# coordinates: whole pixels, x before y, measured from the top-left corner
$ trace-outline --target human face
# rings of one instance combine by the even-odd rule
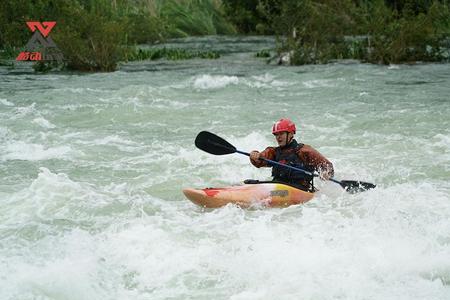
[[[285,132],[282,132],[274,134],[275,136],[275,138],[279,146],[282,147],[286,146],[291,140],[293,136],[293,134],[291,133]]]

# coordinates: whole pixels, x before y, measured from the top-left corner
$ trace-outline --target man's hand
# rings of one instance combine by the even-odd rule
[[[331,174],[330,174],[329,170],[323,169],[321,170],[319,170],[319,178],[322,180],[329,180],[331,178]]]
[[[260,152],[256,151],[252,151],[251,153],[250,151],[250,159],[254,161],[258,161],[260,157]]]

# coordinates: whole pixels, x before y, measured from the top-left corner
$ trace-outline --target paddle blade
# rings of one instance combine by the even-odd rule
[[[236,148],[232,145],[220,137],[212,133],[206,131],[202,131],[196,136],[195,143],[196,147],[202,150],[211,154],[218,155],[224,155],[234,153],[236,152]]]
[[[348,192],[352,194],[353,194],[365,191],[376,187],[376,185],[371,183],[359,181],[343,180],[341,181],[340,182],[341,186]]]

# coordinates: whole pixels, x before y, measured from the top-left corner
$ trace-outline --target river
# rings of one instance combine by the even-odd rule
[[[206,37],[174,41],[169,46],[218,50],[223,56],[218,60],[154,61],[127,63],[116,72],[87,74],[67,73],[33,74],[25,64],[14,69],[0,68],[0,299],[363,299],[450,299],[450,64],[426,64],[381,66],[348,61],[293,67],[270,65],[254,55],[256,51],[275,47],[273,38]],[[353,195],[331,182],[316,182],[320,190],[313,200],[303,205],[279,209],[241,209],[232,205],[217,209],[202,209],[184,198],[181,188],[234,185],[247,178],[264,179],[270,177],[270,170],[254,168],[243,155],[214,156],[194,148],[194,138],[200,130],[207,130],[222,136],[242,151],[261,150],[276,143],[270,131],[273,122],[287,116],[298,124],[297,139],[314,147],[333,162],[337,179],[363,180],[377,184],[377,189]]]

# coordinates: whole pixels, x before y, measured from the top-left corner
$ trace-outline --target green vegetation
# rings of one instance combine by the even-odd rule
[[[265,58],[271,57],[270,50],[269,50],[264,49],[256,53],[255,57],[256,55],[256,57]]]
[[[64,55],[64,68],[85,71],[114,71],[120,61],[148,59],[159,59],[218,58],[218,52],[192,52],[181,49],[154,48],[148,51],[135,46],[139,44],[159,44],[170,38],[198,35],[231,34],[273,34],[278,36],[278,53],[289,53],[291,64],[306,64],[325,63],[335,59],[353,58],[368,62],[385,64],[421,61],[448,61],[450,48],[450,13],[448,1],[428,0],[340,0],[251,0],[245,1],[233,0],[21,0],[1,0],[0,5],[0,58],[14,58],[23,48],[32,35],[25,23],[30,20],[43,21],[56,21],[57,25],[50,35]],[[39,63],[34,68],[39,71],[45,71],[56,66],[48,63]],[[270,57],[270,52],[261,50],[256,57]]]
[[[225,16],[220,1],[204,0],[193,0],[189,1],[165,1],[161,8],[161,15],[165,17],[168,21],[167,32],[168,36],[173,37],[187,37],[193,35],[211,35],[229,33],[236,33],[235,29],[229,22],[225,20]]]
[[[249,34],[274,34],[273,24],[269,18],[274,14],[279,13],[280,6],[282,1],[278,0],[248,0],[244,1],[240,0],[222,0],[224,9],[228,18],[236,27],[240,33]]]
[[[147,49],[143,49],[132,47],[125,52],[125,60],[128,61],[151,60],[155,60],[164,58],[170,60],[178,60],[198,58],[207,59],[216,59],[220,57],[219,53],[215,51],[189,51],[184,49],[160,48]]]
[[[420,61],[448,61],[450,48],[450,15],[448,1],[426,0],[397,0],[391,1],[375,0],[371,1],[365,0],[273,0],[245,1],[223,0],[226,11],[237,13],[230,19],[235,22],[237,27],[245,32],[275,33],[279,38],[278,53],[289,52],[291,64],[306,64],[325,63],[334,59],[352,58],[373,63],[387,64]]]
[[[75,70],[88,71],[114,71],[120,61],[147,57],[142,51],[134,50],[141,55],[133,55],[130,47],[142,43],[157,43],[162,42],[169,38],[182,36],[216,34],[232,34],[236,33],[233,26],[225,18],[220,1],[206,0],[74,0],[31,1],[27,0],[3,0],[0,4],[0,26],[3,30],[0,34],[0,49],[10,49],[14,47],[23,47],[31,37],[31,33],[26,25],[26,21],[34,20],[45,21],[56,21],[57,23],[50,35],[64,55],[66,68]],[[161,54],[161,58],[174,59],[180,59],[196,57],[207,58],[218,58],[218,53],[189,53],[182,50],[166,51]],[[51,64],[39,63],[34,69],[45,72]]]

